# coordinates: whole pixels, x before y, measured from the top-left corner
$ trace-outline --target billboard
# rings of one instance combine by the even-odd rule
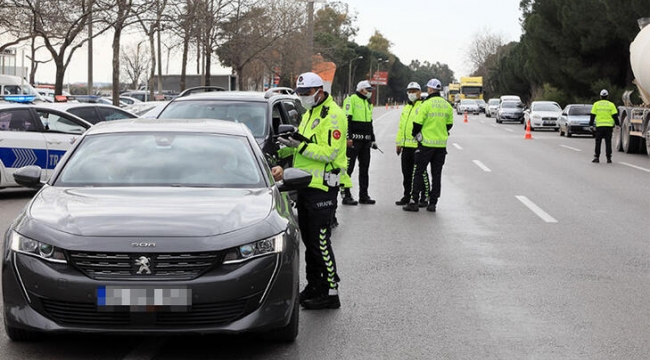
[[[376,71],[370,80],[370,84],[373,85],[387,85],[388,76],[388,72],[386,71]]]

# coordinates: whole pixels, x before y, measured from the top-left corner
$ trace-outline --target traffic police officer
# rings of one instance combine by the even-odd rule
[[[368,173],[370,162],[370,149],[378,149],[375,139],[372,120],[373,106],[371,100],[373,90],[370,83],[366,80],[357,83],[356,93],[349,96],[344,100],[344,106],[348,121],[348,132],[347,137],[349,146],[347,151],[348,161],[348,167],[347,172],[351,177],[358,157],[359,163],[359,203],[364,204],[375,204],[375,200],[370,198],[368,193],[369,179]],[[342,203],[346,205],[358,205],[352,196],[349,188],[343,187],[343,199]]]
[[[401,166],[403,178],[403,197],[394,203],[401,206],[408,204],[412,193],[412,179],[414,167],[414,158],[418,143],[412,135],[413,123],[416,114],[422,103],[421,94],[421,86],[416,82],[410,82],[407,87],[408,102],[402,111],[398,131],[396,135],[396,152],[399,157],[401,154]],[[424,190],[419,195],[419,206],[424,207],[428,206],[429,181],[428,171],[423,172]]]
[[[280,137],[277,141],[286,146],[278,151],[281,157],[293,155],[293,166],[306,171],[313,175],[308,187],[298,191],[297,207],[299,224],[303,242],[306,248],[305,255],[307,285],[300,295],[300,304],[307,309],[339,308],[338,284],[339,279],[331,242],[331,222],[336,205],[338,190],[346,170],[346,123],[345,114],[328,93],[323,91],[323,81],[317,74],[310,72],[300,75],[297,81],[296,92],[307,112],[303,116],[296,136],[286,138]]]
[[[598,163],[601,150],[601,144],[603,139],[605,140],[606,148],[606,153],[607,163],[611,163],[612,150],[611,141],[614,125],[619,126],[618,111],[615,105],[611,102],[607,100],[608,96],[608,91],[604,88],[600,93],[601,100],[598,101],[593,104],[591,112],[589,125],[593,132],[595,131],[595,149],[593,163]],[[595,123],[595,130],[594,128],[594,121]]]
[[[419,207],[417,202],[419,194],[424,190],[423,175],[428,165],[431,164],[431,189],[429,197],[428,211],[435,212],[441,188],[441,174],[447,153],[446,148],[449,132],[453,125],[453,109],[449,103],[440,96],[442,85],[438,79],[432,79],[427,83],[428,97],[416,112],[416,116],[413,122],[412,134],[418,142],[418,148],[415,153],[415,166],[413,174],[413,182],[410,202],[402,208],[406,211],[418,211]]]

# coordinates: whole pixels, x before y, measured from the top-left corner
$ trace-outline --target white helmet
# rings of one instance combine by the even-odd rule
[[[421,89],[420,85],[416,82],[410,82],[407,86],[407,90],[416,90],[421,91]]]
[[[434,78],[434,79],[429,80],[427,84],[427,87],[437,90],[441,90],[442,89],[442,85],[440,81],[439,80]]]
[[[609,96],[608,95],[608,91],[606,89],[602,89],[600,92],[600,96],[603,97]]]

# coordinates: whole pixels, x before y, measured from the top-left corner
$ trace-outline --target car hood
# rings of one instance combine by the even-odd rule
[[[570,115],[567,117],[568,121],[580,121],[582,122],[587,121],[587,123],[590,119],[590,116],[588,115]]]
[[[84,236],[166,236],[199,237],[219,235],[249,226],[264,220],[269,214],[273,205],[273,195],[271,189],[215,189],[193,188],[73,188],[46,187],[36,195],[27,210],[27,215],[33,220],[53,229],[70,234]]]
[[[502,112],[511,113],[523,113],[523,109],[519,108],[502,108],[501,110]]]
[[[532,113],[531,116],[550,117],[555,117],[555,118],[559,117],[561,113],[560,112],[548,111],[536,111]]]

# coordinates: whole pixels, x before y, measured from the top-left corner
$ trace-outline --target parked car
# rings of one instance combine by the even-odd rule
[[[564,109],[558,119],[559,134],[562,136],[566,134],[567,138],[575,134],[585,134],[595,136],[589,128],[590,115],[592,107],[592,104],[569,104]]]
[[[486,111],[487,103],[482,99],[477,99],[476,101],[479,107],[479,111],[485,113]]]
[[[165,106],[170,102],[168,101],[148,101],[146,102],[141,102],[126,106],[125,109],[137,115],[142,118],[157,118],[160,113]]]
[[[495,116],[498,109],[500,103],[500,99],[496,98],[492,98],[488,100],[485,113],[486,113],[486,117],[490,117]]]
[[[524,111],[525,123],[525,129],[530,120],[530,127],[531,131],[538,129],[551,129],[558,131],[559,129],[557,121],[561,114],[562,110],[558,103],[550,101],[535,101],[531,103],[530,108]]]
[[[180,95],[163,108],[158,117],[159,119],[178,118],[197,118],[218,119],[242,123],[247,125],[261,148],[268,157],[274,157],[277,152],[277,145],[273,137],[278,134],[280,124],[287,124],[298,126],[304,111],[299,99],[290,88],[273,88],[265,92],[235,91],[221,91],[199,92],[197,88]]]
[[[500,102],[509,101],[511,101],[522,102],[520,97],[516,95],[504,95],[500,97]]]
[[[42,180],[47,179],[67,150],[92,124],[74,115],[57,110],[41,106],[41,103],[32,105],[28,104],[0,102],[0,188],[20,186],[14,181],[13,174],[18,168],[28,165],[38,165],[42,170],[40,175]]]
[[[137,115],[112,105],[96,103],[78,103],[68,102],[66,103],[55,103],[43,105],[51,108],[60,110],[77,116],[93,124],[97,124],[98,122],[132,118],[136,118]]]
[[[516,101],[504,101],[499,103],[496,113],[496,123],[502,123],[505,121],[513,121],[517,122],[524,123],[524,106],[522,102]]]
[[[478,114],[480,111],[479,105],[477,104],[476,100],[468,99],[462,99],[458,105],[457,104],[456,110],[457,114],[461,114],[465,113],[465,112],[474,114]]]
[[[146,119],[132,119],[98,124],[85,133],[73,146],[46,183],[41,183],[39,166],[28,166],[17,171],[14,176],[24,185],[41,189],[8,228],[4,238],[2,285],[5,329],[10,340],[29,341],[43,334],[65,333],[146,334],[193,334],[265,332],[271,339],[293,342],[299,330],[299,263],[300,233],[285,191],[309,185],[311,174],[297,169],[286,169],[283,182],[275,183],[256,141],[243,125],[218,120],[183,120],[153,121]]]

